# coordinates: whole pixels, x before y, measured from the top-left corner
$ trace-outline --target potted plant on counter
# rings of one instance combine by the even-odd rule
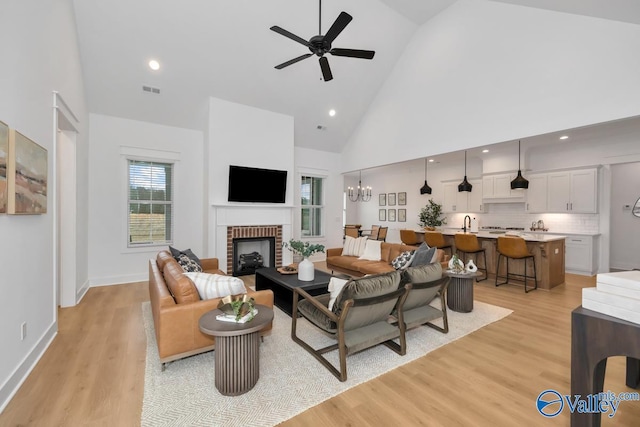
[[[442,205],[439,204],[433,201],[433,199],[429,199],[428,204],[422,208],[419,214],[419,225],[426,230],[435,230],[435,228],[446,224],[446,218],[442,214]]]
[[[309,242],[303,242],[298,240],[290,239],[289,242],[283,242],[283,247],[302,257],[303,259],[298,265],[298,279],[302,281],[313,281],[315,271],[313,263],[307,258],[316,253],[325,251],[324,245],[318,244],[312,244]]]

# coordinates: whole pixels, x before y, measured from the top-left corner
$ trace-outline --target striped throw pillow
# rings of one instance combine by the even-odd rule
[[[198,272],[185,272],[184,275],[188,277],[195,285],[202,300],[226,297],[224,296],[243,294],[247,292],[243,281],[236,277],[217,274],[213,274]]]
[[[367,237],[362,237],[356,238],[349,236],[345,236],[345,239],[342,254],[343,255],[360,257],[364,252],[366,245]]]

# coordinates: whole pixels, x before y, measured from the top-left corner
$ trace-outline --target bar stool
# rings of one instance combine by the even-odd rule
[[[524,282],[524,289],[526,293],[537,288],[537,280],[535,258],[533,254],[529,252],[524,239],[520,237],[510,236],[498,237],[497,244],[498,259],[496,267],[496,286],[508,283],[510,278]],[[509,259],[524,260],[524,274],[509,273]],[[506,269],[506,276],[499,276],[500,260],[504,256],[507,262]],[[527,259],[531,257],[533,264],[533,276],[527,275]],[[527,290],[527,280],[533,278],[535,285],[533,289]],[[506,282],[498,283],[498,277],[506,279]]]
[[[418,244],[418,239],[415,231],[414,230],[406,229],[401,229],[400,232],[400,238],[403,244],[407,245],[414,246]]]
[[[449,248],[450,256],[453,256],[452,248],[451,245],[447,245],[443,235],[439,232],[427,231],[424,234],[424,240],[429,247],[435,247],[444,250]]]
[[[484,248],[482,248],[475,234],[470,234],[456,233],[454,236],[456,251],[462,253],[462,260],[466,265],[466,254],[471,254],[475,255],[475,263],[479,270],[484,271],[484,278],[480,279],[476,276],[476,282],[482,281],[488,279],[488,274],[486,266],[486,253]],[[484,259],[484,265],[482,268],[478,262],[479,254],[482,254]]]

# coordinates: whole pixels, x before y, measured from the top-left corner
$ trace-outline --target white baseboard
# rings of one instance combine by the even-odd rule
[[[57,321],[54,321],[37,342],[29,353],[27,354],[5,382],[0,388],[0,414],[4,410],[26,379],[46,351],[57,334]]]
[[[114,276],[95,278],[89,280],[90,287],[105,286],[116,285],[120,284],[137,282],[146,281],[149,279],[147,272],[140,274],[134,274],[128,275]]]
[[[76,305],[79,304],[89,289],[90,288],[90,284],[88,278],[83,284],[76,294]]]

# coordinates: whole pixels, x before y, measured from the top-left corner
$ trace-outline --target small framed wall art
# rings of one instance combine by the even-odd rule
[[[386,209],[379,209],[379,221],[386,221]]]
[[[397,221],[396,220],[396,209],[388,209],[388,221],[393,222]]]
[[[379,195],[379,206],[386,206],[386,193],[382,193],[380,194]]]
[[[388,201],[388,205],[391,206],[395,206],[396,204],[396,193],[388,193],[387,199]]]
[[[406,209],[398,209],[398,222],[406,222]]]
[[[16,130],[11,129],[9,133],[9,153],[7,173],[8,189],[8,214],[43,214],[47,212],[47,181],[48,167],[47,150],[39,145]]]
[[[8,194],[7,171],[8,156],[9,136],[9,126],[0,121],[0,213],[7,213]]]
[[[398,195],[398,205],[406,205],[406,197],[407,193],[405,192],[399,192]]]

